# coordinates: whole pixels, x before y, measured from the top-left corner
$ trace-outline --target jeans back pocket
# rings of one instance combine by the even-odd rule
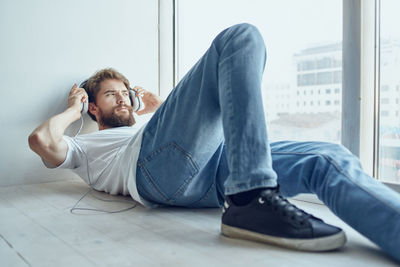
[[[141,185],[145,187],[147,194],[151,195],[152,200],[163,204],[174,205],[183,205],[194,202],[198,196],[186,192],[189,184],[199,171],[198,167],[190,155],[174,142],[171,142],[155,150],[151,153],[143,158],[138,160],[138,165],[143,175],[144,181],[138,181]]]

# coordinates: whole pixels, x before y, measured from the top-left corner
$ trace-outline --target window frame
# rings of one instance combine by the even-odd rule
[[[365,172],[379,181],[379,157],[380,141],[379,139],[380,111],[380,22],[381,0],[366,1],[360,0],[343,0],[343,54],[342,117],[342,144],[359,157]],[[400,192],[400,184],[382,182],[398,192]]]
[[[379,40],[375,37],[379,34],[376,29],[376,8],[377,0],[372,1],[352,0],[343,0],[343,56],[342,60],[343,64],[342,95],[342,144],[346,147],[354,154],[359,157],[365,171],[370,175],[376,177],[377,169],[376,164],[377,147],[378,136],[375,130],[379,112],[379,108],[375,100],[379,93],[376,89],[379,84],[379,72],[376,71],[379,61]],[[371,105],[375,108],[370,109]]]

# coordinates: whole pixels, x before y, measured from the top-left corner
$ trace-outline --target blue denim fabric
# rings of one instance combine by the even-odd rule
[[[293,196],[300,193],[315,193],[335,214],[398,260],[400,258],[400,227],[400,195],[364,173],[357,158],[342,146],[323,142],[278,142],[269,144],[265,122],[261,91],[261,81],[266,59],[264,42],[257,28],[249,24],[237,24],[223,31],[215,38],[206,53],[184,77],[149,121],[144,132],[137,168],[137,185],[140,195],[148,200],[161,205],[171,205],[189,207],[218,207],[222,205],[224,196],[256,188],[279,185],[283,196]]]

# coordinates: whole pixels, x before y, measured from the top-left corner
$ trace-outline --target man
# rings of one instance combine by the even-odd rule
[[[340,145],[318,142],[280,142],[269,144],[267,136],[261,93],[261,81],[266,59],[264,42],[258,30],[250,24],[239,24],[226,29],[215,38],[207,52],[184,77],[163,103],[157,96],[141,88],[136,88],[143,97],[146,109],[138,113],[156,112],[142,128],[135,126],[128,92],[129,82],[123,75],[111,69],[101,70],[89,79],[85,90],[74,85],[70,93],[67,109],[39,126],[29,137],[29,145],[43,160],[48,167],[71,168],[95,189],[115,194],[130,194],[134,199],[147,206],[168,205],[191,207],[223,207],[222,224],[222,233],[227,236],[261,241],[300,250],[319,251],[336,249],[344,245],[346,239],[342,229],[329,225],[289,203],[283,196],[293,196],[300,193],[315,193],[337,215],[396,259],[400,260],[400,217],[400,196],[363,172],[357,158]],[[89,100],[89,114],[97,121],[100,131],[74,138],[62,135],[69,124],[80,118],[81,103]]]

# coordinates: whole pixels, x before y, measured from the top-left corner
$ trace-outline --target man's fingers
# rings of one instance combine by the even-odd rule
[[[135,86],[134,88],[133,86],[133,90],[135,90],[137,92],[144,92],[145,91],[144,88],[139,86]]]
[[[74,85],[71,89],[70,93],[69,94],[70,97],[76,96],[80,96],[82,100],[80,101],[85,102],[84,100],[88,99],[88,96],[85,90],[86,89],[81,88],[77,88],[77,86],[75,83]]]
[[[143,97],[146,92],[146,91],[143,87],[139,86],[136,86],[132,88],[136,93],[137,96]]]
[[[74,84],[70,90],[69,96],[70,95],[74,92],[77,87],[77,85],[75,82]]]
[[[71,93],[76,94],[81,93],[82,94],[86,94],[86,91],[82,88],[73,88],[71,91]]]

